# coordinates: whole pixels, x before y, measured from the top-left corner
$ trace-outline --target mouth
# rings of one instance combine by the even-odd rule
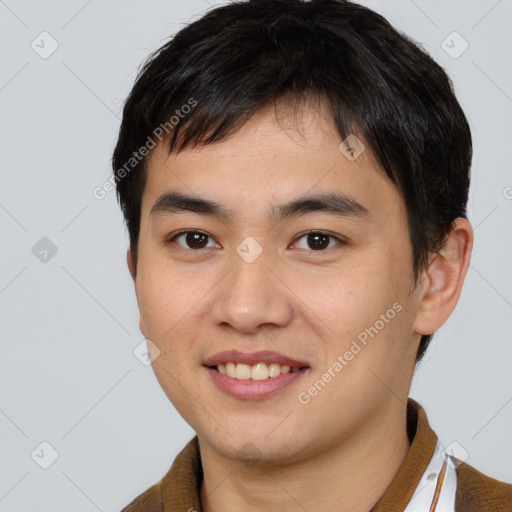
[[[214,385],[222,392],[238,399],[251,400],[265,399],[277,393],[295,382],[311,369],[310,365],[302,361],[296,360],[272,351],[261,351],[250,353],[244,353],[233,350],[219,353],[204,361],[203,365],[209,374]]]
[[[304,374],[309,371],[309,367],[296,367],[288,369],[285,367],[279,367],[279,375],[276,369],[273,374],[274,378],[269,375],[265,378],[265,370],[260,367],[266,363],[259,363],[251,366],[242,364],[228,363],[205,367],[217,389],[229,396],[242,400],[262,400],[271,397],[301,379]],[[232,373],[233,369],[231,365],[235,366],[235,376],[231,377],[226,373],[221,373],[223,365],[224,371]],[[270,371],[273,371],[273,366],[270,364]],[[255,371],[254,378],[252,372]]]
[[[244,380],[265,380],[279,377],[280,375],[299,372],[310,367],[308,363],[294,359],[274,351],[266,350],[262,350],[249,353],[241,352],[237,350],[228,350],[216,354],[203,361],[203,365],[229,377]]]
[[[262,381],[279,377],[286,374],[299,372],[308,369],[308,366],[296,366],[282,365],[278,363],[272,363],[262,362],[251,365],[242,363],[238,363],[230,361],[230,362],[209,366],[208,367],[228,377],[240,380],[247,380]]]

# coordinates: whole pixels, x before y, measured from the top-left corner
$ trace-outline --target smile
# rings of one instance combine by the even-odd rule
[[[242,364],[227,363],[212,367],[204,367],[208,372],[213,382],[218,389],[229,396],[244,400],[261,400],[273,396],[299,379],[311,368],[308,367],[294,368],[278,365],[277,371],[273,364],[267,365],[264,363],[259,363],[251,366]],[[222,373],[219,367],[224,367],[224,372],[236,373],[233,378],[226,373]],[[261,377],[259,380],[252,377],[252,371],[255,371],[255,375]],[[269,376],[269,372],[273,372],[273,377]],[[235,376],[239,372],[240,377]],[[264,369],[260,368],[263,366],[267,367]],[[280,374],[276,375],[278,369]],[[264,377],[266,371],[267,377]]]
[[[294,373],[299,371],[300,367],[291,367],[287,365],[282,365],[275,363],[267,363],[263,362],[251,365],[240,363],[229,362],[225,364],[219,364],[215,367],[220,373],[229,377],[241,380],[248,380],[250,379],[260,381],[278,377],[282,374]]]

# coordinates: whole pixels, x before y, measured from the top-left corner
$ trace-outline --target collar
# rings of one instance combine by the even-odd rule
[[[407,455],[391,483],[371,512],[391,512],[404,511],[422,481],[436,449],[439,445],[436,435],[429,425],[425,411],[415,400],[408,398],[407,407],[407,431],[411,444]],[[184,511],[193,512],[201,512],[200,497],[200,488],[203,476],[197,435],[195,436],[177,456],[169,471],[160,481],[161,498],[164,512]]]

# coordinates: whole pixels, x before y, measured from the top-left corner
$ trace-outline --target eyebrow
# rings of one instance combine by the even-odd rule
[[[315,212],[323,212],[345,217],[367,218],[371,216],[369,210],[350,196],[340,193],[329,193],[304,196],[284,204],[272,207],[269,213],[270,219],[281,220],[285,218],[295,217]],[[170,191],[160,196],[154,204],[150,213],[150,218],[157,215],[170,215],[182,212],[190,212],[210,216],[217,216],[226,220],[232,216],[232,211],[222,205],[211,200],[189,196],[178,192]]]

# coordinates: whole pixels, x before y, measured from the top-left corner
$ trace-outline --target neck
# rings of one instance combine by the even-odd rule
[[[203,476],[200,493],[203,512],[233,512],[243,510],[249,512],[263,510],[274,512],[293,509],[306,510],[310,512],[368,512],[376,503],[390,484],[407,454],[409,447],[406,423],[406,407],[397,401],[398,405],[392,411],[374,418],[370,424],[366,424],[347,440],[329,450],[287,465],[247,466],[239,461],[228,459],[220,455],[207,444],[200,441]]]

